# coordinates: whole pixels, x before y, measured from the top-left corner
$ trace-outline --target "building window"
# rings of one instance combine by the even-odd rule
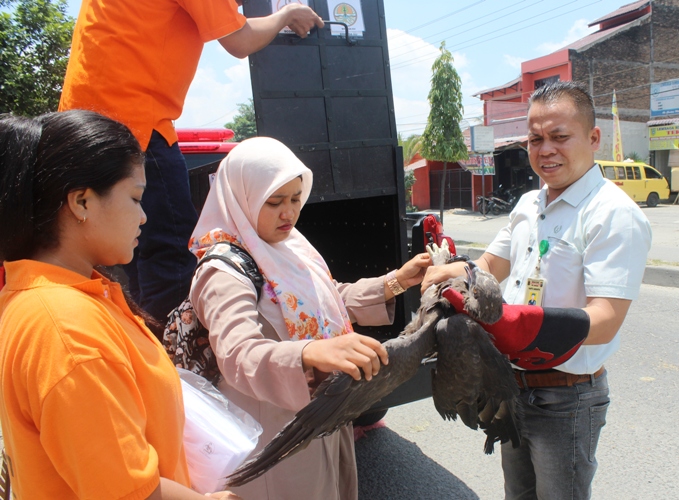
[[[534,89],[536,90],[542,87],[556,82],[560,80],[560,79],[559,75],[556,75],[548,77],[541,79],[535,80],[534,83]]]

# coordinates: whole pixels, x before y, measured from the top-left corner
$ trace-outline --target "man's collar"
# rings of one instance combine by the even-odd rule
[[[574,207],[579,205],[592,191],[604,181],[604,179],[600,169],[595,162],[590,169],[579,179],[572,184],[560,195],[550,203],[550,206],[559,201],[563,201]],[[545,185],[539,194],[538,199],[542,206],[546,205],[548,186]]]

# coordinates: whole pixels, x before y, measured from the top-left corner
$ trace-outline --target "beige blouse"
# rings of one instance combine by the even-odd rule
[[[306,374],[302,367],[301,351],[310,340],[290,341],[280,308],[263,294],[259,302],[251,284],[226,271],[203,265],[197,272],[190,294],[198,319],[210,330],[210,343],[223,376],[218,388],[228,399],[246,411],[262,425],[263,431],[253,455],[262,449],[310,400],[310,393],[321,380],[315,380],[311,369]],[[283,499],[356,500],[358,493],[352,427],[348,426],[328,437],[315,440],[303,451],[285,460],[257,479],[233,491],[246,500]],[[358,280],[355,284],[336,284],[353,322],[366,326],[392,324],[394,316],[394,300],[385,303],[383,277]]]

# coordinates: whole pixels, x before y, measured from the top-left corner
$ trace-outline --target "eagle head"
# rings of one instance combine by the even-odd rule
[[[475,320],[490,324],[497,322],[501,317],[503,313],[502,296],[500,285],[493,275],[481,269],[473,261],[468,261],[465,266],[466,278],[463,282],[464,286],[464,290],[459,290],[465,298],[465,309],[471,318]]]

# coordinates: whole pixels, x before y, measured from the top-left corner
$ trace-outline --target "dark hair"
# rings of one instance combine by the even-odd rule
[[[143,162],[144,154],[139,144],[129,129],[124,125],[94,112],[82,110],[46,114],[33,118],[6,115],[0,118],[0,235],[0,259],[10,261],[32,257],[40,249],[57,247],[59,242],[58,212],[65,202],[69,193],[78,189],[92,188],[99,196],[106,196],[115,184],[131,175],[133,166]]]
[[[595,113],[593,99],[586,87],[580,83],[569,81],[558,81],[539,88],[532,94],[529,100],[529,109],[535,103],[552,104],[566,97],[570,99],[584,120],[589,130],[595,127]]]

